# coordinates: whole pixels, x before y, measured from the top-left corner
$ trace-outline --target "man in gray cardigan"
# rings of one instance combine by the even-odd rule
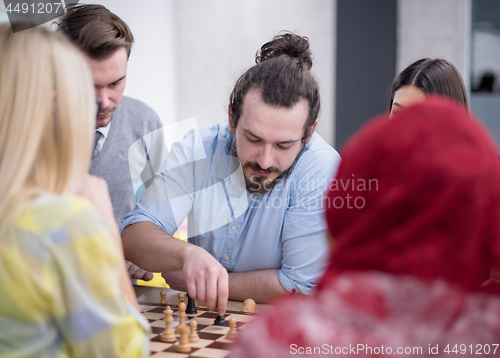
[[[135,207],[137,197],[135,192],[142,192],[154,175],[155,170],[166,157],[166,148],[163,142],[162,124],[156,113],[144,103],[134,99],[122,96],[126,85],[127,66],[134,38],[126,23],[102,5],[69,5],[66,12],[58,21],[59,31],[81,50],[91,69],[95,86],[97,102],[99,106],[96,118],[95,147],[89,173],[105,179],[108,185],[116,221],[120,225],[123,216]],[[134,278],[151,279],[153,275],[128,262],[129,275]]]

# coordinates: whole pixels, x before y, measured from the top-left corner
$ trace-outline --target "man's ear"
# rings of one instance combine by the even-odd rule
[[[308,137],[306,138],[305,142],[306,144],[309,143],[314,132],[317,124],[318,123],[317,119],[312,126]]]
[[[234,127],[232,111],[230,106],[228,106],[228,120],[229,130],[233,133],[235,133],[235,127]]]

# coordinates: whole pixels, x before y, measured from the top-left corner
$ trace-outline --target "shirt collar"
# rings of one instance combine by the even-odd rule
[[[110,126],[112,121],[110,121],[107,126],[103,127],[100,127],[96,129],[96,132],[100,132],[105,138],[107,138],[110,128]]]

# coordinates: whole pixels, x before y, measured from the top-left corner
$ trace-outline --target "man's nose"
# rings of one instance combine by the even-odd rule
[[[103,111],[104,109],[108,108],[110,104],[110,100],[108,95],[107,94],[105,89],[100,90],[96,91],[96,96],[100,103],[99,111]]]
[[[272,145],[264,145],[261,149],[258,156],[257,161],[257,162],[261,168],[265,170],[271,168],[274,164],[274,160],[273,156]]]

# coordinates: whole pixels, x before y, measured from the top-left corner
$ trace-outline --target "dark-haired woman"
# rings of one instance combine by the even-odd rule
[[[495,145],[490,137],[464,109],[444,99],[430,99],[401,111],[391,121],[384,116],[372,122],[355,136],[344,148],[336,181],[342,183],[356,179],[356,185],[331,186],[325,204],[329,231],[335,242],[328,268],[314,295],[310,297],[297,296],[283,298],[244,328],[236,342],[232,357],[244,358],[259,357],[274,358],[298,355],[307,357],[338,356],[377,357],[384,354],[400,357],[448,357],[456,352],[468,357],[479,354],[483,357],[498,357],[500,330],[500,297],[479,291],[481,284],[488,278],[489,268],[500,261],[500,169]],[[341,198],[351,197],[356,206],[339,205]]]
[[[458,70],[449,62],[443,59],[432,59],[424,58],[413,63],[400,73],[393,82],[390,106],[390,110],[391,116],[403,108],[423,100],[429,95],[438,95],[446,97],[452,100],[467,109],[468,107],[467,92],[465,88],[463,80]]]

